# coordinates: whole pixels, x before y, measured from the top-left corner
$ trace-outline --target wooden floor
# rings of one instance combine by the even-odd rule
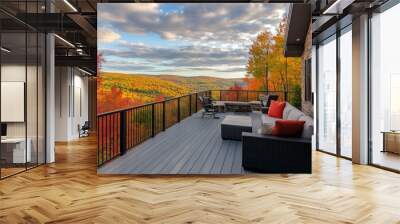
[[[363,223],[400,223],[400,175],[369,166],[352,165],[349,161],[318,152],[313,152],[313,175],[261,175],[215,176],[97,176],[96,171],[96,144],[93,138],[67,144],[58,144],[56,153],[57,163],[40,167],[0,181],[0,223],[153,223]]]
[[[373,163],[381,166],[390,168],[396,170],[400,170],[400,155],[398,154],[393,153],[389,152],[383,152],[375,150],[373,156]]]
[[[201,113],[196,113],[163,132],[128,151],[126,154],[106,164],[97,170],[99,174],[240,174],[249,173],[242,168],[242,146],[241,141],[226,140],[222,140],[220,130],[220,124],[226,115],[232,115],[233,113],[224,113],[218,114],[219,119],[207,118],[201,118]],[[253,123],[253,131],[256,131],[261,123],[259,111],[250,113],[235,113],[237,115],[242,115],[251,116]]]

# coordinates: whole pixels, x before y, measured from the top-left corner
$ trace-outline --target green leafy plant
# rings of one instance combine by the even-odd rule
[[[301,89],[300,85],[295,85],[292,87],[292,91],[291,95],[289,102],[294,106],[299,109],[301,109]]]

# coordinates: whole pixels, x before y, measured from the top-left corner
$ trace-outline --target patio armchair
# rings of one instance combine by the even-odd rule
[[[78,123],[78,126],[79,138],[84,137],[90,136],[89,135],[90,125],[89,121],[85,121],[85,122],[81,127]]]
[[[216,116],[217,110],[214,106],[212,102],[211,98],[207,97],[199,96],[199,100],[201,103],[203,110],[202,114],[202,118],[207,115],[211,115],[213,118],[217,118]]]

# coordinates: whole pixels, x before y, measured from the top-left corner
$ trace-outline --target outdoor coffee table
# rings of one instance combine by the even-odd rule
[[[222,139],[238,140],[240,141],[242,136],[242,132],[252,132],[252,121],[250,116],[234,115],[229,115],[224,118],[224,119],[221,124],[221,135]]]
[[[383,148],[382,152],[389,152],[393,153],[400,154],[400,131],[384,131],[380,132],[383,134]]]
[[[229,101],[225,101],[225,109],[226,111],[237,112],[251,112],[251,104],[248,102],[243,102]]]
[[[213,105],[215,109],[217,109],[218,112],[225,112],[225,101],[213,101]]]

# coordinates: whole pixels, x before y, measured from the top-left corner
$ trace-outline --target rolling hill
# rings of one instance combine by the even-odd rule
[[[98,112],[104,112],[151,102],[158,101],[169,98],[183,95],[194,92],[212,89],[227,89],[236,83],[240,85],[242,84],[242,79],[225,79],[205,76],[185,77],[173,75],[153,75],[116,73],[102,72],[98,79],[97,97],[98,99]]]

